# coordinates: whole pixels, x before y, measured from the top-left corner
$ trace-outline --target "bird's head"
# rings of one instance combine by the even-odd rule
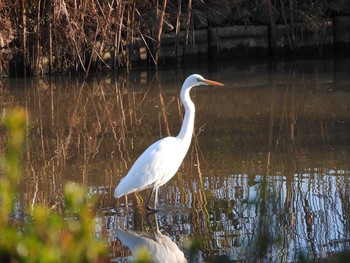
[[[200,85],[206,85],[221,86],[225,86],[222,83],[206,79],[200,75],[198,74],[192,74],[186,79],[184,83],[184,87],[192,87]]]

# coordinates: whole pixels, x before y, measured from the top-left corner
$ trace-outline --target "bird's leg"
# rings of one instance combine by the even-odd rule
[[[154,208],[155,210],[158,202],[158,191],[159,187],[156,187],[155,190],[154,204]]]
[[[148,198],[146,202],[146,209],[147,209],[154,212],[157,210],[152,208],[149,206],[149,205],[151,197],[153,194],[155,190],[155,187],[153,187],[151,192],[150,193]]]

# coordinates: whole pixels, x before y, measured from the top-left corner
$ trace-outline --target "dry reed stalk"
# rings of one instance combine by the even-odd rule
[[[276,42],[276,29],[275,22],[274,5],[272,4],[272,0],[268,0],[269,20],[270,18],[270,49],[273,53],[275,52]]]
[[[27,72],[26,73],[28,55],[27,54],[27,14],[26,4],[26,0],[22,0],[21,3],[22,24],[22,40],[23,58],[24,76],[26,76]]]
[[[95,34],[94,40],[92,44],[90,55],[90,56],[87,69],[86,68],[85,79],[87,79],[90,69],[92,60],[93,58],[93,54],[95,50],[94,45],[95,47],[97,37],[99,32],[99,24],[97,21],[97,24]]]
[[[281,9],[282,13],[283,20],[287,29],[287,33],[288,41],[290,49],[292,49],[292,42],[290,34],[290,28],[287,21],[286,17],[285,10],[283,2],[283,0],[280,0]]]
[[[116,29],[114,43],[114,57],[113,68],[116,69],[118,65],[116,64],[122,65],[122,63],[119,58],[118,54],[122,53],[120,52],[122,40],[121,36],[123,24],[124,15],[126,2],[124,1],[119,1],[117,2],[116,15]]]
[[[186,18],[185,38],[184,42],[183,53],[183,62],[186,62],[187,52],[187,47],[189,39],[190,24],[191,20],[192,1],[193,0],[189,0],[188,2]]]
[[[46,15],[48,15],[48,20],[47,18],[48,26],[48,31],[49,39],[48,48],[49,48],[48,52],[49,70],[49,74],[52,74],[53,70],[53,44],[52,25],[52,19],[53,15],[52,15],[54,12],[52,4],[52,0],[46,0],[48,1]]]
[[[178,0],[177,10],[176,19],[176,27],[175,31],[176,37],[175,50],[176,58],[178,58],[179,41],[180,22],[181,11],[182,1],[183,0]]]
[[[107,64],[104,60],[99,54],[103,54],[106,45],[105,42],[108,41],[109,37],[109,22],[111,19],[111,15],[113,10],[112,5],[113,7],[114,0],[112,2],[107,4],[108,5],[107,12],[104,11],[104,6],[101,6],[100,2],[98,1],[96,1],[97,6],[98,4],[99,10],[99,11],[102,15],[101,23],[102,21],[101,35],[102,37],[100,47],[98,52],[96,51],[97,56],[99,57],[102,62],[106,65],[108,69],[110,69],[110,65]],[[97,69],[98,60],[96,63],[96,67]]]
[[[40,63],[41,59],[41,54],[40,50],[41,50],[40,46],[41,34],[40,26],[41,20],[41,1],[38,1],[37,4],[37,15],[34,27],[34,40],[33,38],[34,45],[32,57],[33,57],[32,66],[33,64],[32,73],[36,75],[37,75],[41,69]]]
[[[159,65],[158,64],[159,57],[160,53],[160,49],[162,33],[163,24],[164,22],[165,12],[167,4],[167,0],[164,0],[163,2],[162,9],[159,17],[157,14],[158,27],[157,32],[157,40],[155,58],[155,66]],[[156,10],[158,11],[158,9]],[[158,12],[156,13],[158,14]]]
[[[141,38],[142,38],[143,43],[144,43],[151,58],[153,63],[156,64],[156,61],[153,55],[152,54],[151,49],[148,44],[145,38],[142,33],[139,29],[137,29]]]

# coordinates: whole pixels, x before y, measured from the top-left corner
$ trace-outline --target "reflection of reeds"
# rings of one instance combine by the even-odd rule
[[[138,129],[142,109],[138,107],[141,100],[147,103],[141,93],[125,90],[125,78],[120,78],[116,83],[106,84],[111,79],[108,77],[99,81],[92,87],[90,83],[85,82],[81,85],[73,82],[59,82],[47,84],[45,80],[38,82],[36,91],[30,89],[25,97],[25,104],[29,111],[32,118],[31,122],[34,128],[30,133],[31,143],[26,154],[29,162],[27,180],[32,182],[25,189],[32,193],[27,196],[31,202],[39,202],[50,203],[54,206],[58,202],[57,197],[61,195],[60,185],[68,176],[89,185],[91,178],[89,171],[79,171],[83,174],[68,175],[67,162],[78,160],[84,164],[80,167],[89,167],[89,164],[104,156],[110,158],[110,162],[117,161],[117,166],[111,167],[113,173],[106,171],[106,181],[102,184],[114,187],[118,173],[122,176],[135,158],[129,156],[129,149],[135,148],[134,143],[138,143],[138,139],[130,135]],[[70,87],[69,95],[63,86]],[[44,169],[39,169],[42,164]]]
[[[223,89],[213,92],[209,101],[203,98],[206,91],[197,92],[195,98],[197,113],[196,119],[197,131],[206,122],[205,131],[194,137],[190,151],[178,175],[162,187],[160,194],[167,203],[189,205],[190,210],[165,217],[162,222],[177,228],[170,234],[180,240],[181,234],[194,235],[198,232],[204,240],[203,249],[208,260],[217,253],[229,252],[242,258],[274,255],[283,248],[285,261],[297,261],[294,249],[302,247],[312,255],[325,255],[329,252],[349,248],[349,178],[348,152],[346,146],[345,128],[334,131],[339,121],[348,117],[348,111],[342,109],[332,95],[324,92],[324,87],[300,79],[292,72],[286,77],[288,81],[275,79],[275,86],[248,88]],[[20,104],[26,107],[31,120],[23,165],[26,174],[18,204],[25,213],[28,204],[47,203],[54,209],[62,211],[62,184],[69,179],[90,187],[89,195],[99,197],[99,207],[105,211],[115,210],[119,213],[126,213],[121,206],[123,200],[116,202],[112,195],[113,189],[142,151],[153,142],[168,133],[176,134],[182,120],[182,108],[176,91],[166,89],[155,77],[152,83],[142,84],[129,81],[138,77],[122,74],[117,77],[113,75],[93,77],[83,84],[83,78],[73,76],[69,78],[55,77],[53,82],[45,78],[29,79],[25,89],[18,90],[7,85],[5,81],[1,83],[2,111],[14,105]],[[137,202],[142,202],[131,195],[128,201],[133,207],[127,211],[126,222],[133,222],[136,228],[145,227],[142,220],[143,210],[137,208]],[[267,247],[261,246],[260,254],[250,254],[243,249],[264,240],[266,236]],[[310,239],[315,243],[309,246],[304,244]],[[125,254],[120,245],[114,249]],[[147,193],[141,192],[138,196],[143,197]]]
[[[171,134],[168,119],[166,109],[166,107],[162,93],[161,86],[159,82],[158,75],[158,73],[156,73],[156,80],[157,78],[156,84],[159,98],[159,102],[161,114],[161,118],[157,118],[159,119],[159,123],[160,137],[170,136]],[[162,128],[163,124],[165,127],[165,135],[162,134]]]

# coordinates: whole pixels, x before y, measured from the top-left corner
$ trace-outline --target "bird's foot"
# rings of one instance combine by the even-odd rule
[[[151,207],[150,206],[146,206],[146,209],[153,213],[159,212],[159,210]]]

